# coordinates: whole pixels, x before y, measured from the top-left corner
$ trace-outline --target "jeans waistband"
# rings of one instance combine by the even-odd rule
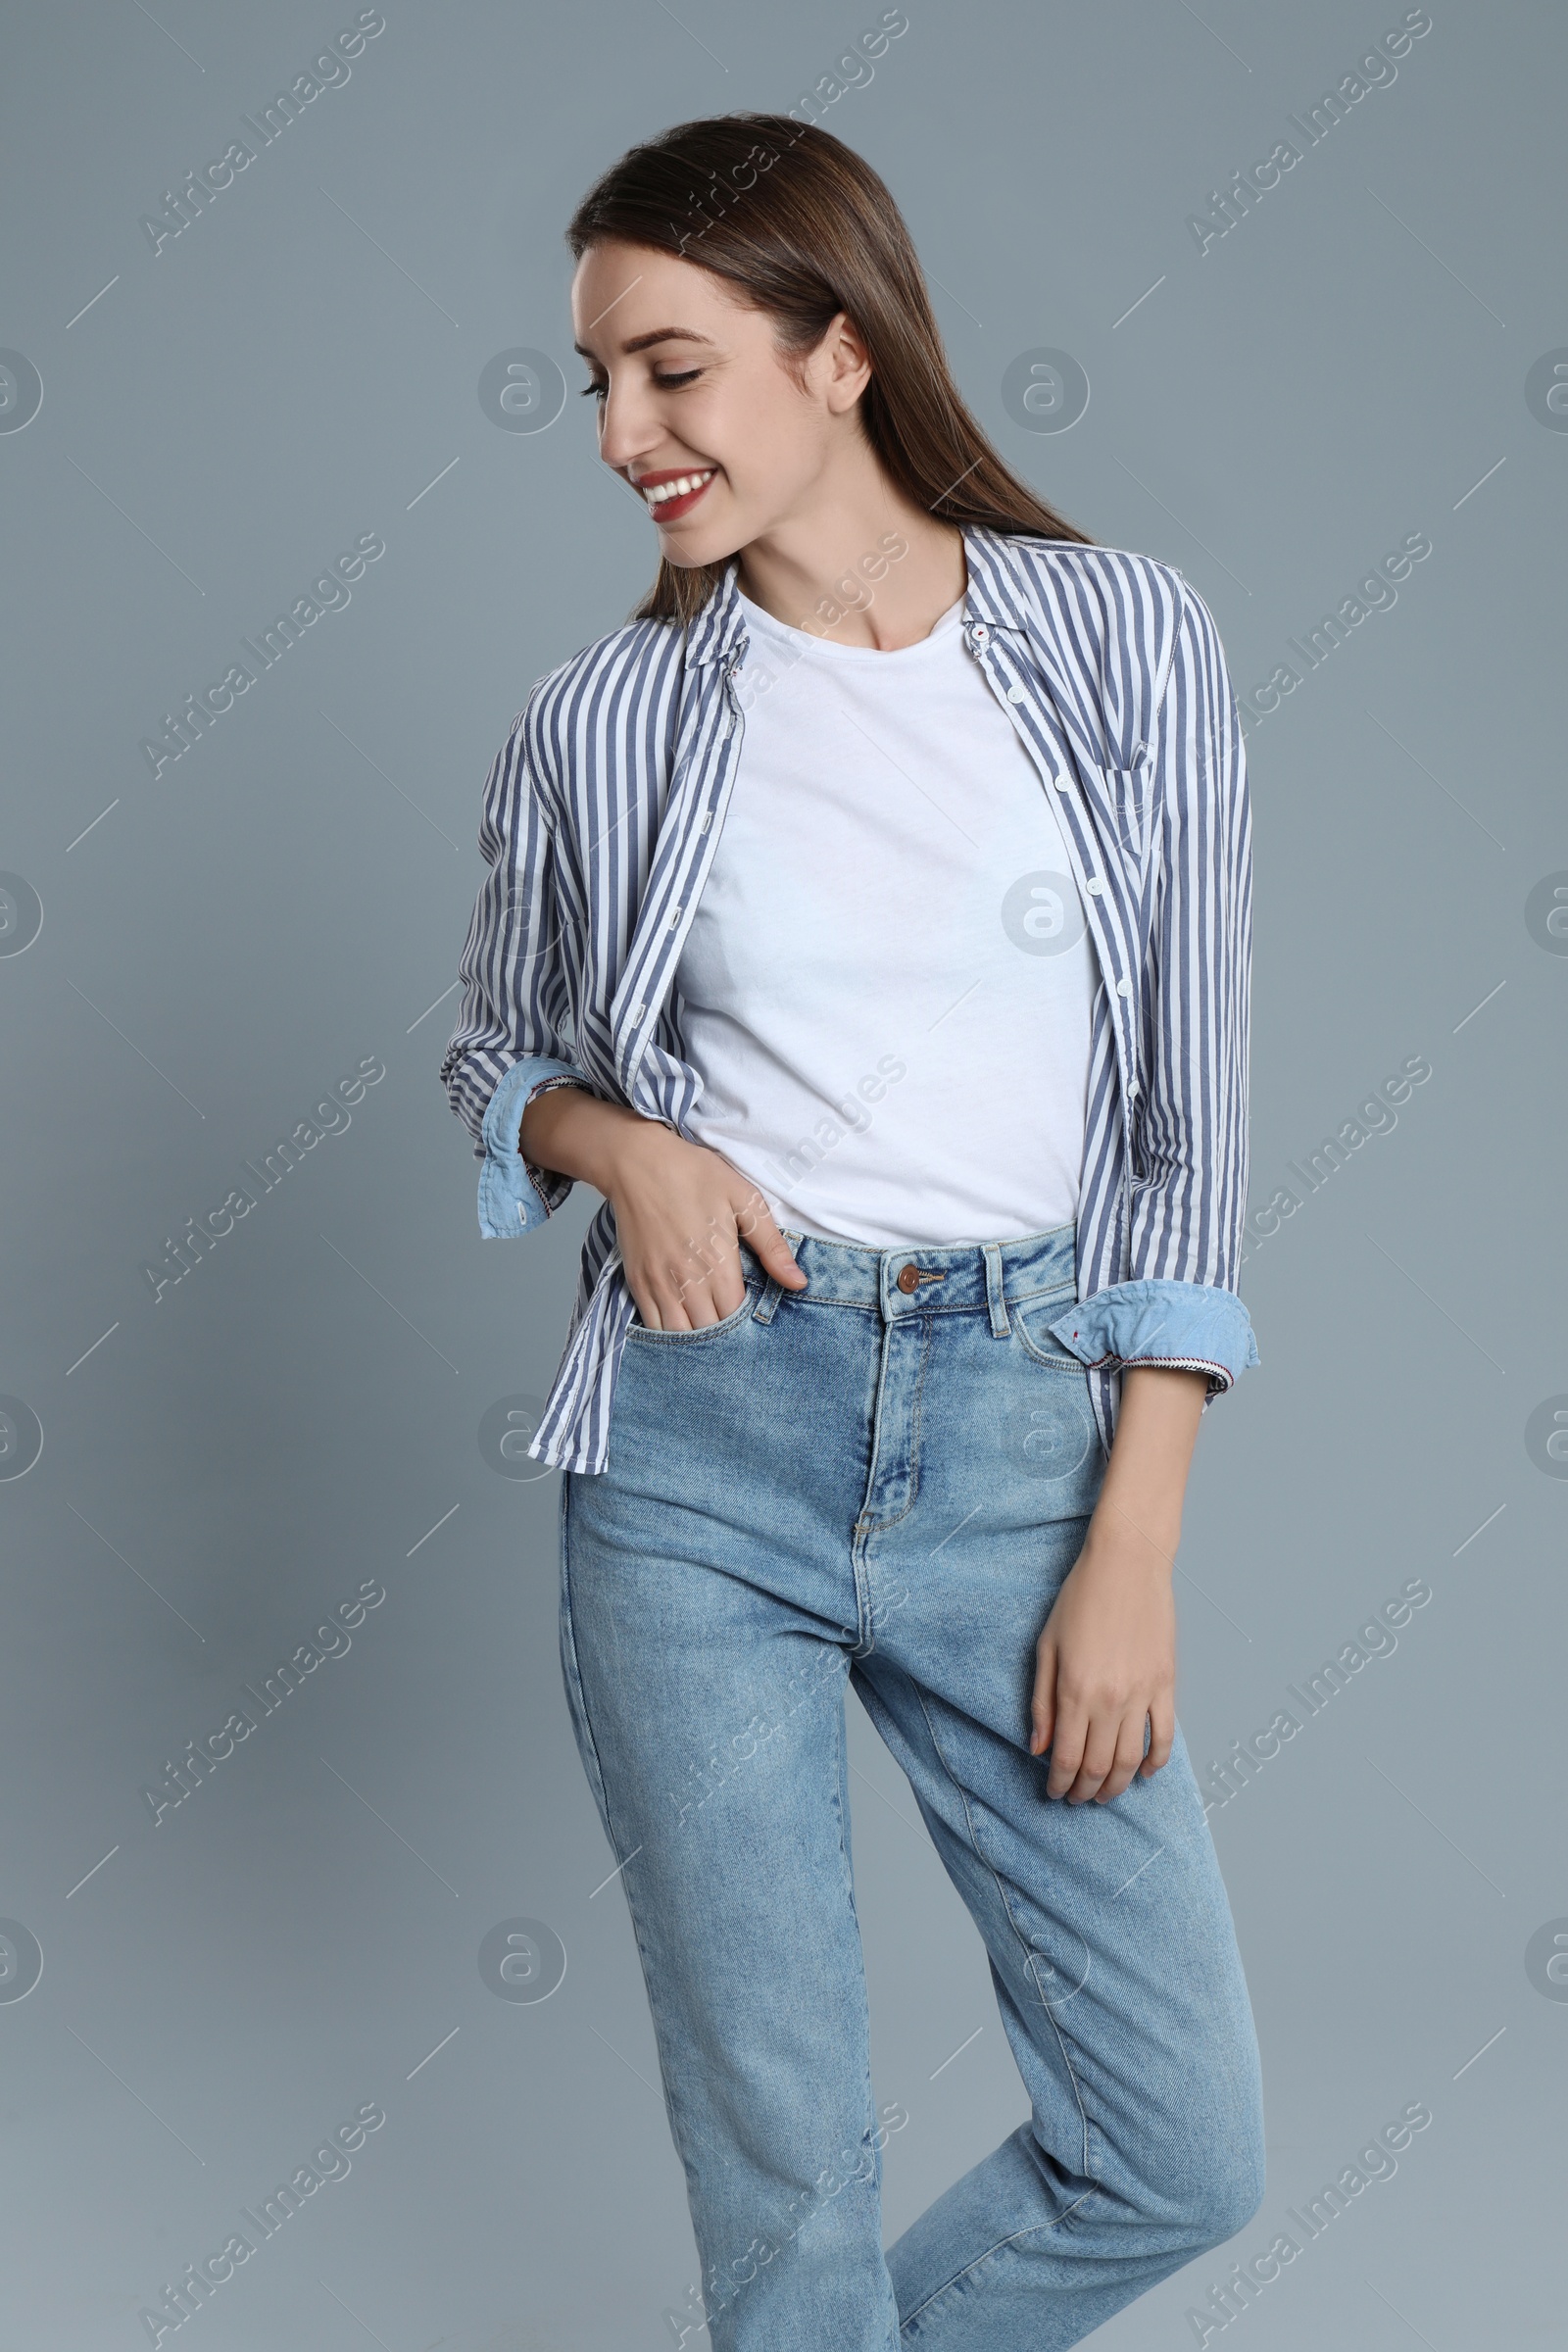
[[[886,1319],[958,1311],[989,1310],[995,1328],[1005,1303],[1020,1304],[1031,1298],[1074,1284],[1076,1271],[1075,1225],[1068,1224],[1049,1232],[997,1242],[906,1246],[877,1249],[836,1242],[785,1228],[785,1238],[808,1284],[804,1292],[783,1294],[808,1302],[879,1311]],[[750,1249],[742,1243],[748,1273],[762,1271]]]

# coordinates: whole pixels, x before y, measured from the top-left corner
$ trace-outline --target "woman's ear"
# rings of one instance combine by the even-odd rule
[[[825,398],[831,414],[846,414],[858,404],[873,373],[868,350],[858,330],[847,314],[839,313],[830,323],[818,349],[818,362],[823,366]]]

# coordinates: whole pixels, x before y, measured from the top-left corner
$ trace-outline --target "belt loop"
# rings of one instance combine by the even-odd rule
[[[752,1319],[766,1325],[771,1323],[779,1303],[785,1294],[783,1286],[774,1278],[769,1276]],[[791,1254],[798,1257],[799,1247],[805,1236],[801,1233],[792,1229],[783,1231],[783,1238],[791,1247]]]
[[[992,1334],[997,1338],[1008,1337],[1010,1329],[1004,1298],[1002,1252],[1000,1245],[994,1242],[982,1245],[986,1267],[987,1295]]]

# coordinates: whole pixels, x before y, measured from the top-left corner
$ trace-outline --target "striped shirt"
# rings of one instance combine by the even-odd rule
[[[1056,803],[1098,960],[1076,1234],[1077,1303],[1058,1319],[1058,1335],[1085,1365],[1102,1446],[1112,1445],[1124,1366],[1152,1363],[1205,1370],[1204,1407],[1260,1358],[1237,1286],[1247,1196],[1250,919],[1250,819],[1242,731],[1218,635],[1204,603],[1172,566],[1134,553],[965,526],[964,638]],[[733,563],[693,623],[635,621],[590,646],[538,682],[493,761],[483,791],[478,843],[487,869],[460,960],[462,1010],[439,1068],[451,1106],[475,1141],[480,1234],[503,1239],[532,1231],[567,1198],[570,1182],[522,1158],[519,1122],[535,1092],[571,1083],[685,1133],[701,1081],[685,1058],[671,996],[676,966],[721,830],[745,731],[735,680],[749,645]],[[587,1473],[607,1467],[614,1382],[634,1307],[608,1200],[589,1223],[564,1352],[528,1453],[546,1463]]]

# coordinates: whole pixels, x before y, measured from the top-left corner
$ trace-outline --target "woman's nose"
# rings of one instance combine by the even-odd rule
[[[620,470],[627,468],[657,448],[662,432],[657,420],[639,404],[634,387],[616,388],[612,383],[601,407],[599,421],[599,453],[606,464]]]

